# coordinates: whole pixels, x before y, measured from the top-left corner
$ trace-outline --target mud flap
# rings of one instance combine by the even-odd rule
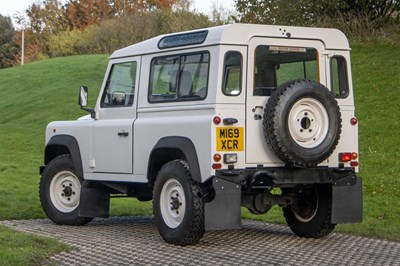
[[[354,175],[350,181],[342,180],[346,182],[338,182],[332,184],[332,209],[331,222],[335,224],[342,223],[353,223],[362,222],[363,199],[362,192],[362,178]]]
[[[104,188],[102,184],[92,181],[85,180],[82,184],[80,198],[78,214],[82,217],[93,217],[91,218],[98,217],[106,218],[109,216],[110,194],[108,190]]]
[[[213,187],[215,191],[215,197],[212,201],[205,204],[205,230],[216,230],[239,229],[242,227],[241,212],[241,187],[235,183],[227,181],[223,179],[215,177],[213,180]]]

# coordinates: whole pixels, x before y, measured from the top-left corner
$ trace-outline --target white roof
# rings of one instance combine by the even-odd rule
[[[252,37],[262,37],[303,39],[318,40],[324,43],[326,49],[349,50],[349,44],[347,38],[340,30],[329,28],[294,27],[288,26],[249,24],[233,24],[214,27],[184,32],[161,35],[150,39],[121,49],[114,52],[110,58],[117,58],[147,54],[179,49],[183,47],[178,47],[159,49],[158,46],[159,41],[164,37],[179,34],[207,30],[208,34],[205,40],[202,44],[190,45],[191,48],[198,47],[221,44],[238,45],[247,45]]]

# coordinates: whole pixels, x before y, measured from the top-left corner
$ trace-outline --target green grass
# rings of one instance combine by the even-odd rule
[[[78,89],[81,84],[89,86],[90,104],[94,104],[100,88],[107,62],[107,55],[90,55],[59,58],[36,62],[20,67],[0,70],[0,220],[45,218],[38,199],[38,186],[39,180],[38,167],[43,164],[44,134],[46,126],[49,122],[57,120],[73,120],[88,113],[80,110],[77,104]],[[363,224],[339,225],[335,231],[400,241],[400,140],[397,136],[400,132],[398,103],[400,102],[399,86],[400,82],[400,47],[376,44],[368,46],[353,46],[352,57],[353,77],[356,99],[356,111],[359,121],[361,174],[364,182],[364,219]],[[132,199],[111,199],[111,215],[136,215],[151,214],[151,203],[140,203]],[[244,217],[264,220],[270,222],[284,223],[280,209],[275,207],[269,214],[255,217],[244,210]],[[23,235],[8,231],[9,238],[18,241]],[[8,238],[0,238],[0,247],[9,243]],[[4,250],[0,258],[12,256]],[[24,260],[30,260],[29,254]]]
[[[43,259],[57,253],[64,251],[66,252],[70,250],[69,246],[61,243],[56,240],[50,238],[27,234],[22,233],[11,230],[3,226],[0,226],[0,265],[11,265],[15,266],[22,265],[43,265]]]

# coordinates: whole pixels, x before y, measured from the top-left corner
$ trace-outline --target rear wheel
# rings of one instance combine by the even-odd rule
[[[153,192],[153,211],[156,225],[159,232],[163,239],[169,243],[180,245],[184,245],[197,244],[203,235],[205,230],[204,225],[204,203],[199,184],[192,180],[188,165],[185,161],[179,160],[175,160],[165,164],[158,173]]]
[[[73,163],[70,155],[61,155],[52,160],[46,167],[41,178],[39,188],[40,199],[42,207],[48,217],[57,224],[66,225],[82,225],[89,222],[94,218],[82,217],[78,216],[78,211],[82,179],[76,175]]]
[[[326,236],[333,230],[336,225],[331,223],[331,213],[332,201],[330,185],[321,185],[305,188],[297,192],[292,192],[284,189],[283,195],[289,195],[294,196],[295,200],[294,203],[283,209],[284,216],[288,225],[294,233],[302,237],[315,238],[320,238]]]

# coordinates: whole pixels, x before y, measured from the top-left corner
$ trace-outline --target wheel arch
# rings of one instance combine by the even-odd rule
[[[44,162],[46,166],[50,161],[58,156],[65,154],[70,154],[71,156],[76,173],[78,176],[83,178],[83,170],[80,150],[79,145],[75,137],[68,135],[58,135],[51,137],[45,148],[45,155]]]
[[[158,172],[164,164],[170,161],[177,159],[185,160],[189,164],[190,173],[193,179],[198,182],[201,182],[201,176],[199,164],[196,149],[193,143],[189,138],[180,136],[171,136],[162,138],[158,141],[151,151],[148,165],[147,176],[150,184],[154,184],[155,179]]]

